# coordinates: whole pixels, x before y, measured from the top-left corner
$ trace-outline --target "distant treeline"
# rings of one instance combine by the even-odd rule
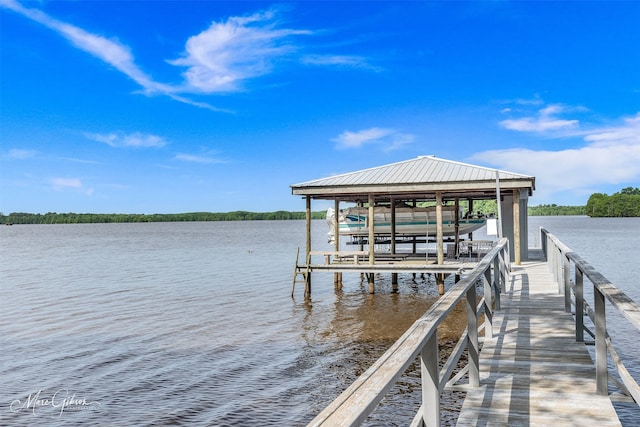
[[[586,207],[586,214],[592,217],[640,217],[640,188],[627,187],[616,193],[610,196],[602,193],[593,193],[588,200]]]
[[[58,213],[52,212],[44,214],[20,213],[11,213],[7,215],[0,214],[0,223],[5,224],[60,224],[83,223],[128,223],[151,222],[177,222],[200,221],[231,221],[254,220],[294,220],[305,219],[305,212],[290,212],[286,211],[262,212],[235,211],[223,213],[201,212],[173,214],[101,214],[79,213]],[[312,212],[312,219],[323,219],[327,216],[325,211]]]
[[[586,214],[584,206],[562,206],[554,204],[542,204],[544,205],[532,206],[528,207],[528,214],[531,216],[552,216],[575,215],[584,215]]]
[[[60,224],[83,223],[125,223],[148,222],[226,221],[261,220],[305,220],[305,212],[291,212],[287,211],[263,212],[236,211],[223,213],[201,212],[173,214],[101,214],[79,213],[58,213],[52,212],[44,214],[20,213],[0,214],[0,224]],[[610,196],[600,193],[591,194],[586,206],[563,206],[554,204],[530,206],[527,213],[531,216],[587,215],[593,217],[640,217],[640,189],[628,187]],[[474,201],[473,210],[488,214],[497,214],[497,206],[494,199],[484,201]],[[312,212],[312,219],[326,219],[326,211]],[[467,208],[466,202],[461,202],[462,208]]]
[[[585,215],[585,206],[564,206],[553,204],[545,204],[541,205],[528,207],[528,215],[533,216],[551,216],[574,215]],[[485,201],[474,201],[474,211],[479,211],[485,214],[492,214],[497,215],[497,204],[495,200],[487,200]]]

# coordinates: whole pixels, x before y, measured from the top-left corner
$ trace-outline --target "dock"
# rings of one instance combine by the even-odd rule
[[[606,329],[607,309],[617,310],[640,333],[640,305],[631,299],[594,268],[545,229],[541,229],[542,249],[529,248],[529,258],[519,264],[509,263],[507,239],[502,239],[472,270],[467,272],[368,369],[310,422],[309,426],[356,426],[365,422],[385,396],[402,377],[410,364],[418,357],[421,373],[421,402],[406,401],[416,413],[411,426],[439,427],[441,423],[441,393],[452,390],[466,393],[456,424],[460,426],[622,426],[612,402],[619,401],[640,403],[640,387],[612,346],[618,331]],[[466,304],[467,328],[444,363],[439,356],[438,328],[458,303]],[[475,293],[479,280],[485,287],[481,297]],[[586,299],[584,289],[589,283],[594,293]]]
[[[355,426],[364,423],[380,403],[417,358],[421,369],[421,401],[406,399],[408,413],[415,413],[411,426],[441,426],[441,394],[452,389],[467,393],[457,423],[462,426],[550,426],[621,425],[611,401],[640,402],[640,387],[615,350],[614,341],[625,329],[607,329],[607,310],[616,310],[636,332],[640,332],[640,306],[587,262],[545,229],[540,230],[541,249],[528,247],[528,201],[535,188],[536,177],[426,156],[291,185],[292,194],[305,198],[306,220],[306,243],[302,260],[296,255],[292,286],[292,298],[297,283],[304,284],[305,301],[311,301],[312,274],[332,271],[336,292],[342,290],[342,273],[359,272],[369,281],[369,293],[375,293],[375,275],[390,272],[392,287],[398,286],[397,275],[403,273],[435,275],[440,298],[374,363],[310,422],[310,426]],[[462,219],[475,212],[474,201],[496,200],[496,220],[487,220],[487,235],[495,235],[498,241],[490,246],[461,231]],[[329,242],[333,242],[333,251],[312,251],[311,200],[333,201],[333,216],[328,214]],[[438,329],[458,306],[466,310],[466,328],[444,362],[441,358]],[[427,253],[416,257],[416,245],[407,256],[395,246],[421,239],[435,243],[434,262]],[[356,240],[361,251],[343,251],[339,235]],[[435,210],[435,221],[413,215],[426,207]],[[455,275],[453,284],[445,290],[445,276]],[[390,246],[383,251],[376,247],[378,241]],[[404,214],[408,208],[412,212],[410,220]],[[347,211],[341,209],[341,203],[348,203]],[[352,207],[359,209],[349,218]],[[454,212],[453,219],[443,212]],[[453,244],[444,241],[453,237]]]
[[[505,293],[501,295],[502,310],[494,312],[493,321],[494,339],[485,340],[479,359],[480,373],[480,386],[468,390],[458,421],[459,426],[512,426],[516,425],[529,426],[547,425],[552,426],[621,426],[609,397],[597,395],[596,369],[585,344],[575,340],[575,323],[572,314],[565,312],[563,296],[558,293],[558,285],[540,251],[535,252],[529,251],[530,259],[519,266],[512,266],[511,279]]]

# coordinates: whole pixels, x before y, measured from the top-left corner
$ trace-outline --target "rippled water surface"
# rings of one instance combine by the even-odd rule
[[[0,304],[0,425],[304,425],[384,352],[437,297],[437,287],[430,277],[416,279],[401,274],[399,292],[394,294],[388,277],[377,279],[375,295],[370,295],[358,275],[346,276],[343,292],[335,294],[331,274],[314,275],[312,304],[304,304],[301,288],[290,298],[295,249],[305,245],[304,221],[235,222],[3,226],[0,230],[1,299]],[[583,256],[635,299],[640,300],[637,253],[629,250],[618,252],[620,243],[608,240],[617,232],[609,230],[588,242],[597,250]],[[403,425],[411,421],[420,399],[418,374],[414,366],[386,400],[370,424]],[[549,224],[544,225],[582,255],[579,236],[593,232],[593,228],[571,230],[567,221]],[[313,221],[313,249],[327,249],[324,221]],[[637,335],[625,344],[625,355],[638,355]],[[609,274],[607,257],[619,259],[617,255],[628,258]],[[626,264],[636,259],[634,281]],[[455,395],[444,403],[455,414]],[[635,241],[639,242],[640,224],[635,222]]]

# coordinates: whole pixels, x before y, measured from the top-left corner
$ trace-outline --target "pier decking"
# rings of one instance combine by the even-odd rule
[[[507,239],[502,239],[472,270],[467,272],[367,370],[311,421],[310,426],[330,425],[353,426],[363,424],[417,356],[421,364],[422,402],[406,401],[417,410],[411,426],[441,426],[441,394],[446,390],[465,391],[466,395],[456,424],[462,426],[582,426],[586,425],[621,426],[611,400],[640,403],[640,387],[616,352],[613,342],[618,329],[608,330],[606,323],[606,306],[616,309],[636,330],[640,331],[640,306],[617,288],[589,264],[547,231],[541,228],[543,248],[531,250],[529,259],[519,265],[509,264]],[[466,305],[467,327],[444,363],[439,356],[438,327],[458,303]],[[588,299],[583,296],[586,280],[592,285],[593,293]],[[475,294],[479,280],[484,288],[481,299]],[[467,354],[466,362],[460,358],[465,350]],[[586,346],[592,338],[593,347]]]
[[[458,419],[458,425],[509,426],[517,425],[526,426],[548,425],[553,426],[621,426],[609,396],[599,396],[596,392],[596,369],[585,345],[575,340],[575,322],[572,315],[564,310],[564,297],[558,293],[558,285],[541,253],[530,251],[529,255],[540,255],[538,260],[531,259],[520,266],[513,266],[506,292],[501,295],[502,310],[494,312],[493,321],[493,339],[486,339],[480,353],[480,387],[469,389]]]

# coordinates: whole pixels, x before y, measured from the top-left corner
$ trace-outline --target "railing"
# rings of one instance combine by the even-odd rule
[[[485,337],[493,337],[492,325],[493,309],[500,309],[500,292],[505,289],[510,267],[510,258],[507,238],[502,240],[483,258],[471,272],[459,281],[419,319],[364,373],[315,418],[309,426],[342,426],[359,425],[367,418],[415,359],[420,354],[422,385],[422,403],[411,425],[440,426],[440,395],[447,387],[452,387],[467,374],[470,387],[479,387],[479,333],[483,328]],[[443,366],[439,368],[437,329],[461,299],[467,303],[467,328]],[[452,378],[451,377],[465,349],[468,353],[468,364]],[[476,282],[482,280],[484,287],[484,295],[478,304],[476,293]],[[478,326],[478,318],[484,313],[485,322]]]
[[[564,294],[565,306],[565,312],[571,312],[575,307],[575,325],[576,341],[585,342],[584,335],[585,330],[595,341],[595,356],[597,393],[604,396],[609,395],[608,386],[610,381],[619,389],[628,400],[632,399],[640,405],[640,386],[629,373],[614,348],[606,327],[606,300],[633,325],[640,332],[640,306],[615,286],[592,266],[545,229],[541,228],[541,239],[543,251],[559,286],[559,293]],[[585,277],[593,284],[593,308],[590,307],[584,296],[584,281]],[[607,352],[610,356],[622,383],[615,377],[609,374]],[[590,330],[584,322],[585,313],[589,316],[594,326],[595,331]],[[570,274],[573,265],[574,276],[573,281]]]

